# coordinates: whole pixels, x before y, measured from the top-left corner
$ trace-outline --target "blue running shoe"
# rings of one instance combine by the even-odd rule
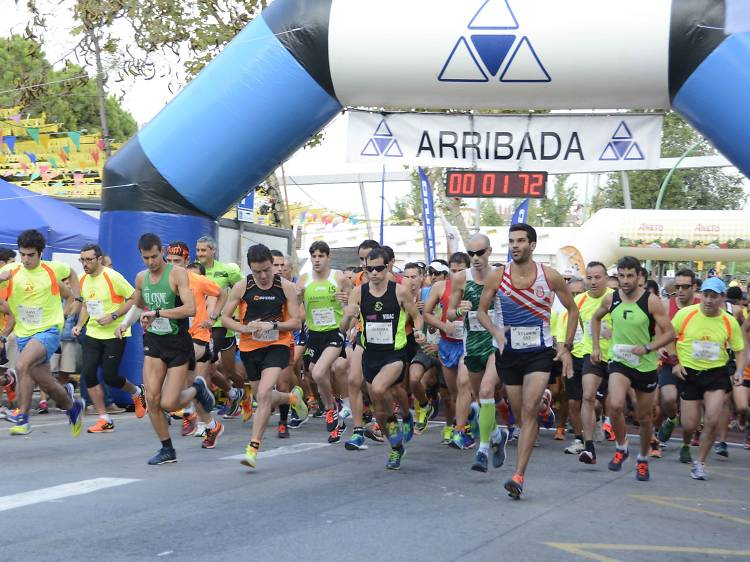
[[[148,460],[148,465],[158,465],[177,462],[176,453],[175,448],[166,448],[162,447],[157,453],[157,454]]]
[[[20,416],[24,416],[19,408],[7,412],[5,419],[9,422],[13,424],[18,424]]]
[[[496,428],[491,437],[490,444],[492,454],[493,468],[499,468],[504,464],[506,456],[506,447],[509,437],[509,432],[502,428]]]
[[[67,412],[71,426],[71,433],[73,437],[77,437],[80,435],[82,428],[82,423],[85,410],[85,402],[82,398],[73,399],[73,405]]]
[[[480,434],[479,424],[478,426],[479,412],[480,408],[478,402],[471,402],[471,409],[468,417],[468,421],[470,426],[470,431],[474,437]]]
[[[213,395],[209,390],[205,380],[202,376],[197,376],[192,386],[196,389],[196,399],[201,405],[207,413],[210,413],[213,409],[215,405],[215,400]]]
[[[481,449],[476,451],[474,462],[470,470],[481,472],[488,472],[488,459],[487,455]]]
[[[365,439],[364,435],[360,433],[354,433],[351,439],[345,442],[345,449],[350,451],[359,450],[364,450],[368,449]]]
[[[475,439],[464,432],[454,430],[453,435],[449,444],[450,447],[461,450],[469,449],[475,446]]]
[[[401,460],[405,452],[405,448],[401,447],[398,449],[392,449],[388,460],[386,465],[386,469],[391,470],[399,470],[401,465]]]
[[[387,424],[388,438],[389,443],[393,447],[397,447],[402,444],[403,440],[402,424],[398,422],[390,422]]]
[[[403,436],[404,442],[410,442],[414,435],[414,428],[415,426],[414,419],[411,415],[410,417],[404,420],[402,424],[403,430],[404,435]]]

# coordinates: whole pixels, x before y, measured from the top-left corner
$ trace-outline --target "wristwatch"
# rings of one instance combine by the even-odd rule
[[[278,323],[277,321],[273,321],[272,324],[272,330],[277,330],[278,328]]]
[[[112,320],[117,320],[118,316],[116,312],[112,312],[114,313],[111,313],[111,316]]]
[[[82,303],[84,302],[84,300],[83,298],[79,296],[80,297],[75,297],[74,300],[75,301]]]
[[[160,311],[158,308],[155,312],[155,318],[159,318],[161,317],[160,312]]]
[[[650,346],[650,343],[644,346],[644,348],[647,353],[651,353],[653,351]]]

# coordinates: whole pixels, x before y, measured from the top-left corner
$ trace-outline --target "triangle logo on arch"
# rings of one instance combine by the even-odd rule
[[[371,138],[368,140],[360,154],[363,156],[376,157],[403,158],[404,155],[399,143],[386,122],[384,117],[376,128]]]
[[[639,145],[635,140],[630,128],[624,119],[619,125],[604,149],[599,159],[601,161],[640,161],[647,160]]]
[[[511,7],[511,0],[483,0],[481,5],[468,23],[466,33],[457,39],[438,75],[438,81],[449,83],[486,83],[498,81],[502,83],[550,83],[552,79],[529,37],[523,34],[521,25]]]

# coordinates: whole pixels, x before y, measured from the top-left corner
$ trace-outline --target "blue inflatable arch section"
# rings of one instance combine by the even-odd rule
[[[673,108],[681,113],[745,174],[750,176],[750,156],[745,137],[750,128],[750,34],[725,35],[725,0],[461,0],[276,0],[252,22],[187,87],[107,163],[105,170],[100,236],[102,247],[112,255],[115,267],[132,280],[142,267],[136,247],[137,238],[146,231],[158,233],[165,242],[182,238],[193,248],[197,237],[215,232],[215,219],[274,170],[346,106],[484,109],[552,109]],[[520,59],[520,45],[534,54],[525,63],[543,65],[543,73],[527,69],[528,79],[507,81],[509,59]],[[457,51],[471,42],[484,48],[485,68],[471,68],[472,54],[459,61]]]

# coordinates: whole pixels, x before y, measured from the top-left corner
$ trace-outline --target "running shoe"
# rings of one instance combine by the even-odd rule
[[[470,436],[465,432],[458,431],[454,431],[449,446],[456,449],[463,450],[472,448],[475,446],[475,442],[474,438]]]
[[[506,481],[504,485],[505,490],[508,492],[509,497],[516,500],[520,500],[523,491],[524,477],[518,474],[514,474],[511,478]]]
[[[364,406],[363,415],[363,421],[367,424],[369,424],[373,419],[373,413],[369,405]]]
[[[506,447],[509,435],[505,429],[497,427],[492,433],[490,441],[490,446],[492,453],[492,460],[494,469],[503,466],[506,456]]]
[[[552,395],[550,389],[545,389],[542,399],[543,406],[539,413],[539,420],[541,425],[546,429],[551,428],[555,422],[555,415],[551,406],[552,402]]]
[[[285,439],[289,438],[290,436],[287,424],[283,423],[279,423],[278,426],[277,430],[277,434],[278,438]]]
[[[443,429],[442,434],[442,439],[441,443],[445,445],[446,445],[450,444],[453,434],[454,428],[455,427],[446,425]]]
[[[28,435],[33,430],[27,420],[25,423],[17,423],[11,427],[9,431],[11,435]]]
[[[204,438],[205,436],[207,425],[206,423],[198,421],[196,425],[196,430],[194,434],[192,436],[199,438]]]
[[[718,455],[727,458],[729,457],[727,442],[717,442],[714,448],[714,452]]]
[[[583,441],[579,439],[575,439],[571,445],[564,449],[564,453],[574,455],[580,455],[583,450],[585,449]]]
[[[296,412],[292,411],[290,415],[290,419],[288,425],[289,429],[295,429],[306,423],[309,419],[309,417],[301,418],[297,416]]]
[[[138,419],[142,418],[146,415],[147,411],[147,404],[145,396],[145,388],[143,384],[138,385],[140,390],[140,394],[135,394],[131,396],[135,409],[135,414]]]
[[[508,427],[508,435],[509,433],[508,441],[511,442],[517,441],[520,435],[520,429],[512,425]]]
[[[221,405],[217,410],[216,414],[223,417],[227,412],[228,411],[226,405]],[[216,400],[215,396],[214,395],[214,400]]]
[[[205,380],[202,376],[197,376],[192,386],[196,389],[196,399],[201,405],[207,413],[211,412],[213,410],[215,403],[213,394],[209,391],[208,386]]]
[[[470,470],[481,472],[488,472],[488,456],[481,449],[477,449],[474,460]]]
[[[469,430],[473,436],[478,436],[480,431],[478,422],[479,416],[479,412],[480,408],[477,402],[473,401],[471,404],[471,407],[468,418],[468,422],[470,427]]]
[[[656,437],[652,437],[650,444],[649,457],[656,458],[662,458],[662,453],[659,439]]]
[[[49,412],[49,408],[48,401],[46,400],[40,400],[37,407],[36,412],[36,414],[48,414]]]
[[[114,431],[114,425],[112,421],[108,421],[104,419],[99,418],[97,422],[93,425],[87,428],[87,433],[110,433]]]
[[[343,428],[336,426],[329,434],[328,439],[328,443],[332,444],[336,444],[340,442],[343,432]]]
[[[579,462],[592,465],[597,463],[596,456],[595,452],[587,449],[583,449],[580,453],[578,457]]]
[[[330,433],[334,431],[338,426],[338,414],[336,409],[328,409],[325,411],[326,421],[326,430]]]
[[[7,384],[2,387],[6,394],[8,402],[12,403],[16,401],[16,394],[15,390],[16,384],[16,379],[15,372],[10,368],[6,373],[6,375],[9,380]]]
[[[398,449],[392,449],[386,464],[386,469],[391,470],[400,470],[401,464],[401,460],[405,452],[405,448],[401,447]]]
[[[699,447],[700,445],[700,436],[701,432],[702,431],[698,430],[693,435],[691,439],[690,445],[694,447]]]
[[[195,412],[183,417],[181,427],[181,436],[191,436],[196,432],[197,428],[197,415]]]
[[[636,466],[636,479],[639,481],[649,481],[650,477],[648,460],[638,460]]]
[[[164,464],[177,462],[176,452],[174,448],[166,448],[162,447],[157,453],[157,454],[148,460],[148,465],[160,465]]]
[[[82,424],[85,408],[85,404],[84,399],[78,398],[73,400],[73,405],[67,412],[69,418],[69,422],[71,426],[71,433],[73,437],[77,437],[80,435],[82,428]]]
[[[605,435],[603,427],[603,423],[601,420],[597,420],[595,426],[594,433],[593,437],[595,442],[600,443],[605,440]]]
[[[658,440],[663,443],[668,442],[672,435],[673,431],[676,426],[676,418],[666,418],[661,425],[658,431]]]
[[[224,426],[219,420],[215,420],[215,425],[213,429],[206,427],[205,437],[202,443],[202,448],[209,449],[214,449],[216,445],[217,440],[223,434],[224,430]]]
[[[224,419],[235,419],[241,416],[241,404],[244,397],[245,392],[243,388],[238,389],[234,389],[240,394],[236,394],[236,398],[232,401],[231,397],[228,397],[227,402],[227,412],[223,415]]]
[[[388,441],[392,447],[397,447],[403,443],[404,438],[403,431],[403,427],[401,423],[396,421],[387,423],[387,427]]]
[[[621,451],[623,450],[616,449],[616,450],[612,459],[608,465],[609,470],[614,471],[620,471],[624,462],[629,456],[628,450]]]
[[[417,422],[415,428],[415,432],[420,435],[427,431],[429,427],[428,421],[430,420],[434,412],[432,404],[428,403],[428,405],[424,407],[420,407],[417,416]]]
[[[402,425],[404,442],[409,443],[414,436],[415,428],[414,419],[411,415],[410,417],[403,421]]]
[[[253,405],[252,394],[246,393],[241,402],[242,419],[243,423],[247,423],[251,418],[254,412]]]
[[[384,443],[385,439],[379,426],[377,422],[372,422],[366,426],[364,434],[366,438],[374,441],[380,443]]]
[[[254,447],[248,443],[245,450],[245,454],[244,458],[240,461],[242,465],[252,468],[256,468],[256,461],[258,450]]]
[[[368,447],[365,441],[364,433],[355,432],[351,438],[345,442],[345,449],[350,451],[359,450],[366,450]]]
[[[604,433],[605,438],[609,441],[613,441],[615,440],[615,436],[614,431],[612,425],[608,422],[604,422],[602,425],[602,429]]]
[[[438,397],[431,401],[430,405],[432,413],[431,414],[429,418],[429,420],[433,420],[438,416],[439,412],[440,402],[440,398]]]
[[[16,408],[11,411],[6,412],[6,414],[5,419],[9,422],[14,424],[18,422],[19,416],[21,415],[21,411],[20,408]]]
[[[302,419],[306,420],[309,412],[307,405],[304,400],[304,392],[302,388],[298,386],[295,386],[292,391],[292,393],[296,398],[296,403],[291,406],[295,414],[302,420]],[[347,416],[341,416],[344,418]]]
[[[679,456],[679,461],[684,464],[688,464],[692,462],[690,446],[686,444],[683,444],[680,449]]]
[[[690,474],[691,478],[698,480],[707,480],[707,476],[705,470],[705,464],[698,461],[694,461]]]
[[[553,439],[556,440],[565,440],[565,428],[563,427],[558,427],[554,435]]]
[[[320,402],[316,401],[314,405],[316,406],[316,411],[312,414],[314,418],[318,418],[323,417],[327,415],[327,411],[323,405]],[[309,403],[307,407],[310,407]]]

